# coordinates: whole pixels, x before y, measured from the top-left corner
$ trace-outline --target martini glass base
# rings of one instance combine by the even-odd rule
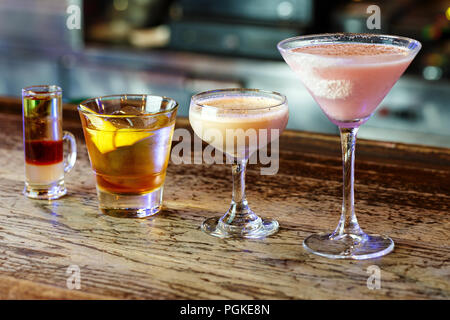
[[[394,244],[393,240],[386,236],[380,235],[367,235],[365,234],[361,237],[356,237],[349,234],[345,234],[338,237],[333,237],[331,233],[322,233],[320,234],[314,234],[306,238],[303,243],[303,247],[309,252],[324,257],[334,259],[349,259],[358,260],[371,259],[383,256],[394,250]]]
[[[236,238],[257,239],[264,238],[277,232],[279,228],[279,225],[277,221],[272,219],[259,219],[256,225],[252,225],[250,228],[244,227],[238,227],[227,225],[220,221],[220,216],[215,218],[210,218],[204,221],[201,228],[204,232],[210,235],[221,238]]]

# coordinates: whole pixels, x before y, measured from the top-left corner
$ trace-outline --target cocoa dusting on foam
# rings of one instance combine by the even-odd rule
[[[323,44],[313,45],[302,47],[296,48],[292,50],[294,52],[311,54],[325,56],[337,56],[341,57],[350,56],[366,56],[389,55],[405,55],[408,53],[408,49],[403,48],[391,45],[369,44],[355,44],[345,43],[343,44]]]
[[[254,114],[270,113],[272,111],[278,110],[277,106],[279,106],[283,102],[278,100],[269,98],[255,97],[249,97],[232,97],[214,98],[205,100],[201,102],[204,106],[207,106],[217,108],[216,115],[232,115],[236,117],[240,116],[245,116],[251,113]]]
[[[228,96],[226,97],[221,97],[205,99],[200,102],[200,103],[207,108],[200,108],[195,112],[190,111],[190,117],[201,117],[202,120],[209,119],[215,121],[245,121],[254,121],[254,119],[268,119],[285,117],[288,112],[287,104],[284,102],[277,99],[263,97],[243,96]]]

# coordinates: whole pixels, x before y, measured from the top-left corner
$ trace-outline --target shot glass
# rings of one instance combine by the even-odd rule
[[[25,161],[25,182],[24,195],[31,198],[51,200],[60,198],[67,193],[64,181],[65,173],[69,172],[73,167],[76,161],[77,151],[75,138],[70,132],[62,130],[62,92],[61,88],[55,85],[40,85],[27,87],[22,89],[23,123],[23,134]],[[63,141],[67,141],[69,146],[69,151],[66,159],[64,159],[63,145]]]
[[[151,95],[113,95],[86,100],[80,104],[78,108],[83,128],[87,148],[92,168],[96,177],[96,184],[100,210],[105,214],[117,217],[142,218],[157,214],[161,209],[162,205],[163,187],[169,159],[178,103],[170,98]]]

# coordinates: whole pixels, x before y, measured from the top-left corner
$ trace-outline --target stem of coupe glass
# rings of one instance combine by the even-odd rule
[[[365,234],[360,227],[357,220],[354,210],[354,164],[355,152],[356,136],[359,128],[345,128],[340,128],[343,166],[343,193],[342,214],[338,225],[331,237],[331,239],[339,239],[343,236],[348,235],[362,241]]]
[[[229,209],[225,215],[220,219],[224,223],[233,226],[240,227],[244,227],[248,224],[252,225],[260,219],[249,207],[245,194],[245,177],[248,158],[242,159],[237,159],[235,158],[232,165],[233,189],[231,205]]]

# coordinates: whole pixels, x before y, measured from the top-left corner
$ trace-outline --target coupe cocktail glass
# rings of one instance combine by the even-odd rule
[[[25,160],[25,184],[24,193],[28,198],[51,200],[60,198],[67,193],[64,181],[64,175],[72,169],[76,161],[77,150],[75,138],[70,132],[62,130],[62,118],[63,114],[62,103],[62,92],[61,88],[55,85],[40,85],[27,87],[22,90],[23,118],[23,133]],[[68,142],[70,148],[66,159],[64,159],[63,145],[63,141]]]
[[[81,103],[78,108],[80,115],[87,147],[91,164],[96,176],[100,211],[106,214],[118,217],[143,218],[156,214],[160,211],[162,204],[163,186],[169,159],[178,103],[171,98],[149,95],[116,95],[90,99]]]
[[[278,43],[278,48],[286,62],[296,74],[329,119],[340,128],[343,162],[343,200],[341,217],[335,232],[312,235],[305,239],[303,245],[305,249],[312,253],[329,258],[360,259],[375,258],[387,254],[393,250],[395,244],[389,237],[381,235],[367,235],[359,226],[354,210],[354,152],[358,128],[369,119],[377,107],[420,50],[421,44],[415,40],[397,36],[366,34],[339,34],[306,35],[288,39]]]
[[[195,133],[203,140],[229,156],[232,160],[233,192],[230,209],[221,217],[207,219],[202,225],[202,230],[211,235],[223,238],[229,237],[240,238],[262,238],[275,233],[278,229],[278,221],[271,219],[261,219],[249,208],[245,194],[245,173],[249,157],[257,150],[264,147],[270,142],[277,138],[286,127],[288,119],[288,107],[286,97],[278,93],[252,89],[221,89],[202,93],[192,96],[189,114],[190,123]]]

